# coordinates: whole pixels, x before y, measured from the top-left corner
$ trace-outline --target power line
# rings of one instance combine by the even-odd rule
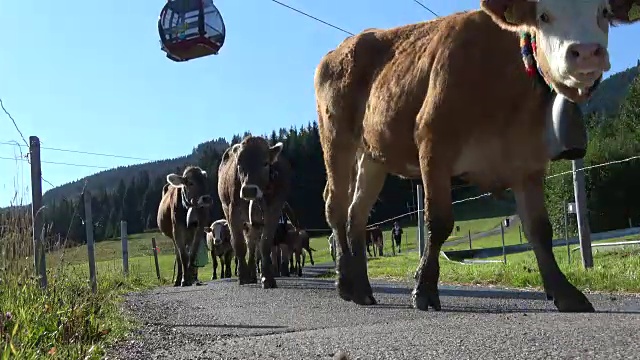
[[[622,163],[637,159],[640,159],[640,155],[636,155],[625,159],[611,161],[604,163],[588,166],[575,170],[578,172],[600,167],[616,164]],[[368,228],[379,225],[401,218],[418,213],[418,210],[414,210],[376,223],[367,225],[367,229]],[[481,198],[487,197],[493,194],[489,192],[480,195],[459,200],[451,202],[453,205],[474,200],[477,200]],[[567,171],[545,177],[545,179],[548,179],[556,177],[573,173],[573,171]],[[513,189],[509,188],[504,191],[510,191]]]
[[[414,2],[423,8],[428,11],[432,14],[437,17],[441,17],[433,11],[428,7],[418,0],[413,0]]]
[[[106,157],[127,159],[145,161],[155,161],[155,160],[143,158],[127,156],[111,154],[92,152],[83,151],[67,149],[41,146],[41,149],[55,151],[80,154],[100,156]],[[0,145],[9,145],[13,146],[26,147],[23,145],[21,145],[14,142],[0,142]]]
[[[16,130],[19,134],[27,147],[29,146],[29,143],[25,138],[23,134],[17,125],[17,124],[15,120],[5,107],[1,98],[0,99],[0,106],[3,111],[9,118],[12,122]]]
[[[305,16],[310,18],[342,32],[352,36],[355,35],[355,34],[348,31],[342,28],[327,22],[318,18],[307,13],[292,7],[279,1],[275,0],[270,0],[273,2]]]
[[[46,161],[42,160],[41,163],[70,166],[81,167],[89,168],[106,169],[106,170],[113,169],[113,167],[107,167],[92,165],[84,164],[80,164],[61,162]],[[3,160],[21,161],[28,162],[28,160],[20,158],[2,157],[0,155],[0,159]]]

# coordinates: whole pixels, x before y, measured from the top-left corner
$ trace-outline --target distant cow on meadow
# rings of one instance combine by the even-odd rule
[[[451,177],[460,176],[483,189],[497,192],[512,188],[528,241],[532,243],[545,289],[561,312],[592,312],[594,308],[584,294],[572,285],[559,268],[552,251],[552,230],[545,204],[544,189],[545,168],[550,160],[582,158],[586,150],[586,132],[579,116],[576,103],[584,103],[610,66],[607,47],[610,23],[638,21],[639,0],[482,0],[480,10],[461,12],[429,21],[384,30],[369,29],[348,38],[322,58],[316,70],[314,80],[320,137],[327,176],[324,194],[327,220],[339,243],[337,290],[342,299],[360,304],[375,304],[366,266],[365,228],[369,214],[389,173],[406,178],[421,179],[424,187],[424,215],[428,231],[425,251],[419,265],[416,285],[412,295],[413,307],[423,310],[441,308],[438,287],[440,249],[454,227]],[[556,129],[556,122],[570,125],[561,136]]]
[[[365,233],[367,244],[367,251],[369,251],[369,243],[373,248],[373,256],[383,256],[383,232],[379,226],[375,226],[365,230],[367,231]]]
[[[231,263],[234,258],[233,249],[231,243],[231,233],[226,219],[220,219],[213,222],[207,232],[207,244],[212,260],[213,273],[212,274],[212,280],[217,279],[217,267],[218,263],[217,258],[219,258],[221,266],[220,278],[231,278]]]
[[[157,222],[159,228],[162,233],[173,240],[178,268],[174,286],[191,286],[195,279],[195,271],[194,262],[198,247],[205,237],[205,229],[210,223],[210,207],[213,201],[209,193],[209,180],[205,171],[195,166],[187,166],[182,175],[172,174],[167,175],[167,183],[163,188],[163,195],[158,209]]]
[[[247,136],[241,142],[230,147],[223,154],[218,170],[218,191],[225,217],[228,221],[232,236],[232,245],[239,262],[238,268],[239,285],[258,282],[255,257],[258,240],[260,244],[262,284],[263,288],[275,288],[276,284],[270,256],[275,231],[285,200],[289,194],[291,183],[291,166],[281,154],[283,143],[277,143],[270,147],[267,140],[261,137]],[[248,250],[248,265],[246,258]]]
[[[287,235],[287,242],[291,250],[290,265],[290,271],[297,273],[298,276],[302,276],[302,268],[304,267],[306,258],[305,252],[309,254],[310,263],[314,266],[314,262],[312,253],[314,249],[310,247],[309,236],[305,230],[294,228],[292,225],[288,224]]]

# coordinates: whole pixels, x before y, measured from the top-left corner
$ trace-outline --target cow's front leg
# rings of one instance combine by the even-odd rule
[[[261,269],[262,276],[261,277],[262,287],[265,289],[278,287],[274,276],[273,265],[271,259],[271,250],[274,244],[275,229],[277,224],[277,218],[275,218],[270,214],[265,214],[265,224],[260,238],[261,260],[262,264]]]
[[[225,253],[224,258],[224,267],[225,273],[224,278],[231,278],[231,264],[233,256],[233,254],[231,250],[230,250]]]
[[[290,277],[290,272],[289,261],[290,257],[288,245],[283,243],[279,245],[279,248],[281,256],[280,261],[281,261],[280,266],[280,275],[286,277]]]
[[[439,256],[441,247],[453,230],[454,218],[451,191],[450,177],[447,171],[449,164],[446,159],[441,159],[431,155],[431,150],[434,145],[429,143],[428,145],[422,144],[419,154],[424,192],[424,216],[427,229],[427,236],[423,255],[420,260],[416,275],[417,283],[412,293],[412,300],[414,308],[426,311],[430,307],[437,311],[441,309],[438,286],[439,274]]]
[[[209,251],[212,259],[212,265],[213,271],[212,275],[211,280],[216,280],[217,278],[217,263],[215,247]],[[223,277],[221,274],[221,278]],[[224,269],[221,270],[224,271]]]
[[[558,266],[552,250],[552,239],[553,233],[544,201],[544,171],[525,177],[519,186],[513,187],[519,214],[522,220],[526,237],[531,244],[537,261],[547,297],[553,298],[554,303],[560,312],[595,312],[594,308],[585,295],[569,282]]]
[[[229,224],[232,237],[231,240],[233,250],[236,257],[236,261],[238,281],[239,285],[248,284],[250,275],[246,259],[247,246],[245,238],[245,226],[243,220],[239,215],[239,211],[235,210],[232,207],[229,217]]]
[[[190,286],[196,281],[197,277],[196,257],[197,257],[200,250],[201,241],[206,241],[204,229],[198,228],[194,229],[196,230],[192,230],[193,234],[191,238],[191,244],[188,249],[187,253],[187,257],[188,265],[185,269],[185,274],[183,277],[184,286]],[[195,285],[202,285],[199,282]],[[187,234],[188,237],[188,231]]]
[[[250,225],[246,233],[248,249],[248,257],[249,275],[249,279],[250,283],[256,283],[258,279],[257,277],[256,254],[256,248],[259,241],[260,231],[261,227],[252,226]]]

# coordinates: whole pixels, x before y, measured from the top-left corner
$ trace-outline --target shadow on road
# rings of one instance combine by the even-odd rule
[[[155,326],[161,326],[182,327],[205,328],[226,328],[249,329],[287,329],[287,326],[281,326],[259,325],[252,325],[230,324],[181,324],[161,323],[148,323],[148,325]]]

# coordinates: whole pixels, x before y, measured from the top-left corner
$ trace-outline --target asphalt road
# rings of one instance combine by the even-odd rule
[[[562,314],[539,292],[470,287],[441,287],[442,311],[421,312],[410,308],[410,284],[374,282],[374,292],[379,304],[371,307],[358,306],[340,299],[335,292],[332,279],[292,278],[277,278],[279,289],[262,290],[258,285],[239,286],[236,281],[222,280],[208,282],[205,286],[182,288],[166,287],[128,296],[125,307],[144,324],[134,335],[111,350],[108,359],[331,359],[339,351],[346,352],[350,359],[457,359],[637,359],[640,353],[640,297],[597,294],[589,296],[598,312],[590,314]]]

